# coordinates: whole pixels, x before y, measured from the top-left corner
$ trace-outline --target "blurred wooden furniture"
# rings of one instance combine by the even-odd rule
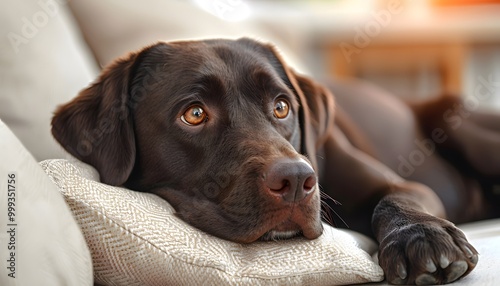
[[[500,46],[500,5],[473,5],[469,3],[465,6],[454,6],[441,3],[437,6],[413,6],[406,2],[400,8],[397,14],[389,12],[388,1],[380,1],[381,5],[366,14],[365,18],[352,26],[348,34],[345,24],[343,31],[329,23],[318,26],[319,30],[323,32],[320,40],[327,63],[327,70],[337,78],[366,78],[372,80],[371,75],[393,77],[397,80],[401,74],[418,79],[424,73],[431,73],[436,78],[427,82],[428,88],[419,95],[406,93],[406,97],[422,97],[422,93],[429,95],[437,93],[460,94],[464,92],[464,80],[470,55],[475,47],[487,45]]]
[[[385,88],[402,97],[411,98],[421,98],[442,93],[464,95],[473,93],[479,77],[487,77],[498,72],[496,64],[500,59],[496,54],[500,54],[500,0],[431,0],[425,1],[403,0],[351,0],[319,1],[256,1],[253,14],[272,31],[278,34],[295,34],[304,48],[301,57],[309,66],[313,74],[322,76],[327,72],[334,78],[360,78],[369,80]],[[500,108],[500,100],[492,97],[485,105],[494,104]],[[500,90],[491,92],[500,97]]]
[[[465,61],[468,51],[468,45],[459,43],[441,44],[417,44],[413,45],[405,44],[388,44],[378,43],[363,49],[359,54],[353,56],[348,59],[337,45],[331,44],[325,49],[328,62],[329,72],[339,78],[345,79],[357,77],[364,78],[374,74],[407,74],[408,76],[419,77],[419,74],[431,70],[435,70],[439,78],[438,81],[440,88],[437,92],[443,92],[451,94],[461,94],[463,85],[462,78],[466,65]]]

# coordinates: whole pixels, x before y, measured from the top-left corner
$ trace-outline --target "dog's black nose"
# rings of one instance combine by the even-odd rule
[[[271,194],[281,196],[284,201],[290,202],[299,201],[303,199],[312,192],[317,181],[315,173],[311,165],[302,159],[293,159],[285,158],[287,159],[282,159],[275,162],[270,166],[266,174],[265,183],[269,189]]]

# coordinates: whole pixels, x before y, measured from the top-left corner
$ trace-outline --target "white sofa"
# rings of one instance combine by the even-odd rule
[[[63,158],[67,156],[50,136],[50,119],[55,106],[67,101],[74,96],[98,74],[99,68],[127,51],[136,49],[158,40],[170,40],[187,38],[252,36],[261,39],[275,42],[284,52],[287,58],[302,70],[308,69],[293,56],[292,51],[305,52],[300,40],[302,31],[289,38],[273,34],[257,23],[228,24],[185,2],[175,1],[146,0],[142,1],[118,0],[101,1],[97,0],[77,1],[70,2],[51,0],[30,1],[24,0],[0,0],[0,34],[7,36],[0,38],[0,120],[0,168],[0,202],[1,206],[0,223],[1,234],[0,259],[5,262],[10,256],[7,246],[10,236],[5,208],[7,204],[6,176],[14,171],[19,179],[16,215],[17,220],[16,241],[18,246],[16,270],[19,277],[14,279],[8,276],[9,270],[4,266],[0,272],[0,285],[92,285],[92,264],[89,252],[81,232],[57,189],[49,180],[36,162],[46,159]],[[497,285],[496,270],[500,265],[500,220],[462,226],[480,253],[480,259],[476,270],[466,278],[455,283],[459,285]],[[194,23],[188,19],[198,19]]]

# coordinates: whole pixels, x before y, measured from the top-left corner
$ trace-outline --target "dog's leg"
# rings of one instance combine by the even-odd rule
[[[371,217],[373,233],[379,243],[379,262],[385,273],[387,281],[394,284],[442,284],[452,282],[468,274],[477,265],[478,257],[477,252],[467,241],[463,233],[450,222],[444,219],[444,209],[439,199],[432,190],[422,184],[405,181],[388,168],[352,146],[338,129],[325,143],[324,148],[325,161],[324,166],[330,176],[326,175],[321,183],[325,192],[341,202],[347,211],[344,217],[348,223],[353,218],[365,217],[369,223]],[[364,226],[350,225],[356,230]]]
[[[463,125],[456,130],[452,129],[450,131],[450,139],[455,141],[459,149],[468,162],[479,172],[483,175],[487,176],[496,177],[500,176],[500,131],[493,131],[489,129],[481,127],[472,120],[464,120]],[[500,123],[500,115],[499,118],[497,122]]]
[[[494,111],[479,110],[471,112],[470,120],[479,127],[483,128],[490,131],[499,133],[500,135],[500,111]]]
[[[475,170],[484,176],[493,177],[500,177],[500,113],[488,112],[482,111],[475,108],[467,107],[467,104],[457,97],[448,96],[444,96],[439,98],[413,106],[414,110],[425,133],[432,138],[434,132],[442,132],[441,138],[445,139],[443,143],[438,144],[438,148],[454,151],[458,156],[462,156]]]

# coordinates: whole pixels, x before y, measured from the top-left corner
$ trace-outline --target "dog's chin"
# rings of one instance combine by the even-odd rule
[[[302,234],[301,230],[297,230],[281,231],[272,230],[267,232],[260,238],[260,240],[265,241],[273,241],[290,239],[296,237],[301,236]]]
[[[302,235],[302,232],[299,226],[295,223],[291,221],[287,220],[287,221],[281,223],[265,233],[261,236],[260,240],[264,241],[281,240],[289,239],[295,237]]]

